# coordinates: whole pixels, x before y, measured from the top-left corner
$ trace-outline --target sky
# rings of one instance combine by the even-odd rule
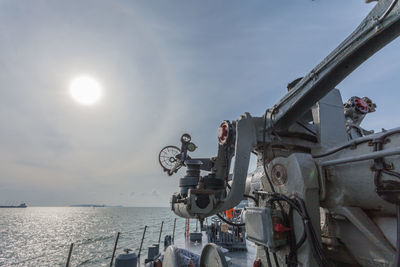
[[[158,161],[158,153],[165,145],[178,145],[182,133],[190,133],[198,148],[191,157],[210,157],[216,155],[217,145],[216,132],[221,120],[234,120],[244,112],[249,112],[254,116],[261,116],[267,108],[273,106],[285,93],[287,84],[298,77],[304,76],[354,30],[375,4],[366,4],[360,0],[315,1],[299,0],[242,1],[238,0],[174,1],[108,1],[102,0],[68,1],[50,0],[24,1],[0,0],[0,204],[17,204],[24,202],[31,206],[59,206],[87,203],[132,206],[168,206],[170,197],[178,188],[178,180],[183,173],[170,177],[163,173]],[[368,129],[394,128],[400,125],[398,110],[400,75],[400,40],[395,40],[360,67],[338,86],[344,101],[353,96],[369,96],[377,105],[377,111],[367,116],[362,126]],[[78,75],[89,75],[97,80],[103,88],[103,96],[99,102],[90,106],[80,105],[69,96],[69,84]]]

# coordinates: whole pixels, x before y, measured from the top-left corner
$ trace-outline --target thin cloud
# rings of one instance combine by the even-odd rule
[[[90,0],[79,5],[66,1],[50,5],[40,2],[28,2],[23,5],[11,0],[5,0],[0,3],[8,8],[0,9],[0,78],[1,82],[0,99],[0,167],[1,186],[8,188],[0,193],[0,203],[12,199],[26,199],[28,205],[68,205],[73,202],[90,203],[92,199],[99,199],[103,203],[114,203],[123,205],[162,206],[168,205],[170,195],[178,189],[178,175],[167,177],[158,164],[158,151],[167,144],[179,145],[179,137],[184,132],[190,132],[198,148],[192,157],[211,157],[217,152],[216,129],[223,119],[233,120],[247,110],[254,116],[259,116],[283,96],[287,82],[308,72],[318,63],[358,25],[372,7],[359,1],[347,1],[323,2],[299,1],[290,5],[281,3],[234,1],[228,5],[207,1],[172,5],[168,2],[123,2],[97,1],[95,6]],[[347,79],[338,87],[345,91],[343,101],[354,92],[368,92],[368,96],[377,102],[379,109],[371,116],[375,123],[368,123],[375,128],[392,128],[400,124],[395,103],[385,105],[379,85],[385,85],[387,95],[393,96],[391,102],[399,98],[398,83],[399,40],[368,61],[361,73]],[[104,98],[93,107],[78,106],[68,95],[68,84],[73,77],[87,72],[100,81],[104,89]],[[357,82],[364,77],[374,77],[375,83]],[[390,54],[392,64],[387,64],[386,57],[384,53]],[[136,191],[121,195],[129,188]]]

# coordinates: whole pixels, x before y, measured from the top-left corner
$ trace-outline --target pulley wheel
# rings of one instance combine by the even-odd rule
[[[176,160],[176,156],[180,154],[180,152],[181,152],[179,148],[175,146],[166,146],[160,151],[159,156],[159,162],[162,167],[163,167],[164,171],[169,171],[173,168],[174,168],[176,164],[179,164],[177,158]]]
[[[202,251],[200,259],[200,266],[215,267],[227,267],[228,265],[227,263],[224,255],[220,248],[216,245],[212,243],[207,243],[209,244],[205,245]]]

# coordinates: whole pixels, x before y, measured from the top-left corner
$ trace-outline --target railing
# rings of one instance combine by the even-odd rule
[[[108,235],[89,239],[77,240],[71,243],[66,243],[60,244],[53,250],[46,249],[46,251],[18,261],[12,262],[7,262],[5,266],[35,265],[40,266],[40,262],[42,258],[54,257],[53,265],[70,267],[68,266],[72,266],[72,261],[75,261],[74,266],[86,266],[84,265],[95,266],[100,262],[103,264],[108,261],[112,267],[117,251],[119,255],[124,248],[132,247],[132,245],[138,245],[137,238],[131,239],[132,232],[119,232]],[[139,261],[144,239],[146,239],[145,234],[146,229],[150,229],[151,237],[147,239],[147,244],[160,243],[164,225],[162,220],[161,227],[158,225],[145,226],[141,240],[141,247],[132,251],[137,253]],[[175,217],[173,224],[163,231],[175,236],[176,219]],[[92,256],[84,258],[80,255],[79,261],[76,260],[76,251],[86,250],[88,251],[84,254]],[[92,248],[101,247],[102,251],[88,250],[87,249],[90,245]],[[48,242],[45,241],[34,243],[38,246],[43,246]],[[101,246],[92,246],[100,242],[104,244]],[[115,240],[111,243],[111,239]]]

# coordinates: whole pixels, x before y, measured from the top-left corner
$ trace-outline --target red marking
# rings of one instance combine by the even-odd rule
[[[186,239],[189,239],[190,227],[190,220],[188,217],[186,220],[185,231],[185,235]]]
[[[253,264],[253,267],[261,267],[261,259],[257,259],[259,260],[255,260]]]
[[[218,129],[218,139],[220,143],[222,143],[226,142],[226,141],[228,137],[228,131],[229,127],[227,123],[225,122],[223,122]]]
[[[368,112],[368,105],[363,99],[357,98],[354,101],[356,106],[358,107],[360,111],[364,112]]]
[[[277,224],[275,224],[273,228],[275,232],[282,233],[286,232],[291,230],[291,228],[288,228],[283,225],[279,223]]]

